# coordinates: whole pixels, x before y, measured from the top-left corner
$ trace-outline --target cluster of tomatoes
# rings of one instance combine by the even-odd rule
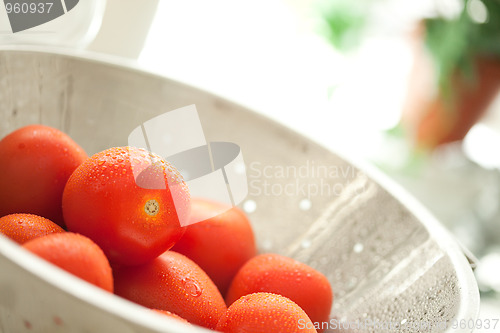
[[[88,157],[82,148],[63,132],[47,126],[31,125],[12,132],[0,141],[0,232],[20,244],[26,249],[67,271],[105,290],[179,320],[224,332],[316,332],[317,324],[328,321],[333,298],[329,282],[321,273],[298,261],[276,254],[257,254],[254,236],[250,221],[241,210],[202,199],[190,198],[187,186],[175,168],[160,157],[142,149],[131,147],[114,147]]]

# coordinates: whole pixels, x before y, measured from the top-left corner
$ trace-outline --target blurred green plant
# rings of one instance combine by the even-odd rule
[[[428,96],[421,92],[408,91],[408,104],[404,106],[400,129],[388,133],[394,136],[402,135],[414,143],[415,147],[431,150],[442,144],[462,140],[473,125],[480,119],[495,96],[500,79],[500,0],[434,0],[434,14],[430,17],[425,17],[432,8],[423,9],[420,19],[412,15],[419,27],[414,35],[421,38],[434,65],[436,92],[431,84],[428,88]],[[350,51],[360,46],[364,38],[376,31],[383,31],[383,25],[391,27],[391,22],[385,22],[395,1],[381,0],[325,0],[329,4],[322,13],[327,30],[326,36],[339,51]],[[418,50],[416,56],[416,65],[425,66],[417,59],[424,59]],[[416,71],[410,79],[418,80],[418,75]]]
[[[333,0],[324,2],[321,10],[323,19],[327,28],[325,34],[330,43],[336,48],[343,52],[351,51],[361,44],[365,32],[368,19],[370,15],[370,8],[368,0],[359,0],[355,1],[349,0]]]
[[[444,96],[449,97],[452,76],[457,73],[473,82],[475,75],[473,64],[476,56],[500,57],[500,0],[465,0],[461,11],[458,16],[453,18],[437,17],[424,20],[426,30],[425,41],[428,49],[435,63],[440,91]]]
[[[451,17],[441,16],[423,19],[426,30],[425,42],[431,55],[435,62],[439,86],[444,95],[449,94],[450,86],[450,80],[453,74],[457,72],[473,80],[474,76],[473,60],[476,55],[500,56],[500,0],[456,0],[462,4],[458,15]],[[360,45],[367,31],[372,19],[372,9],[377,5],[384,6],[384,1],[362,0],[329,0],[321,10],[323,19],[327,28],[326,37],[334,47],[343,52],[350,51]],[[435,0],[436,7],[443,1]]]

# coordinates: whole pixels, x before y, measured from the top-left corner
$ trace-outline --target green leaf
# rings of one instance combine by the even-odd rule
[[[342,0],[331,0],[328,4],[327,8],[322,10],[322,16],[327,27],[326,36],[333,46],[342,51],[350,51],[359,45],[364,35],[364,32],[369,14],[368,6],[366,1],[358,0],[354,2]]]
[[[426,44],[435,63],[438,76],[438,86],[442,95],[449,104],[449,109],[453,109],[452,105],[453,97],[453,90],[451,84],[453,75],[460,75],[472,84],[475,82],[475,75],[474,60],[477,55],[484,55],[500,57],[500,0],[484,0],[483,3],[487,9],[488,17],[485,23],[477,23],[470,16],[467,9],[471,0],[466,0],[463,10],[457,18],[453,19],[438,18],[428,19],[425,21],[426,31]]]

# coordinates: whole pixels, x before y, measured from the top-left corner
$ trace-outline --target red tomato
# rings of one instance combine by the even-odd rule
[[[172,250],[183,254],[198,264],[212,279],[224,296],[234,276],[242,265],[256,254],[256,246],[253,232],[250,222],[240,209],[228,207],[222,204],[200,199],[192,199],[190,221],[203,221],[187,227],[184,235],[175,245]],[[205,216],[215,216],[206,220]],[[218,212],[224,212],[218,215],[214,215]]]
[[[242,297],[230,306],[224,316],[222,316],[217,326],[217,331],[228,333],[259,333],[263,332],[284,333],[315,333],[317,332],[313,324],[307,315],[296,303],[285,297],[276,294],[268,293],[254,293]]]
[[[183,322],[187,324],[190,324],[187,320],[169,311],[156,309],[151,309],[155,312],[178,320]]]
[[[68,181],[63,196],[63,212],[68,229],[85,235],[95,241],[103,250],[111,262],[126,265],[134,265],[148,262],[173,246],[185,231],[180,224],[181,220],[186,218],[189,212],[189,194],[188,189],[180,174],[173,167],[158,156],[141,149],[130,147],[109,148],[94,155],[77,168]]]
[[[0,233],[1,233],[20,244],[22,244],[32,239],[47,235],[53,233],[60,233],[65,231],[60,226],[45,218],[31,214],[11,214],[0,218]]]
[[[325,276],[316,270],[304,264],[293,259],[276,254],[262,254],[251,259],[241,268],[235,277],[230,287],[226,297],[227,304],[231,304],[242,296],[261,291],[279,294],[288,298],[295,302],[306,312],[313,323],[322,323],[328,321],[333,299],[333,294],[329,282]]]
[[[48,235],[34,239],[25,243],[23,247],[33,253],[76,276],[109,292],[113,292],[113,280],[111,268],[107,259],[101,249],[87,237],[69,232]]]
[[[62,195],[65,184],[72,173],[87,157],[86,153],[67,135],[56,129],[41,125],[30,125],[17,130],[4,137],[0,142],[0,216],[16,213],[30,213],[45,217],[64,227],[61,205]]]
[[[195,263],[183,255],[172,251],[168,251],[152,261],[143,265],[135,266],[122,266],[114,270],[115,286],[115,294],[147,307],[157,309],[169,311],[178,315],[194,324],[214,329],[221,315],[225,313],[226,306],[220,292],[203,270]]]

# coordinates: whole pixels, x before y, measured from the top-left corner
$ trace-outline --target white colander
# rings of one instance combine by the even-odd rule
[[[26,124],[39,123],[56,127],[66,132],[91,154],[112,146],[127,145],[128,134],[140,124],[162,113],[192,104],[196,105],[207,140],[233,142],[240,146],[246,166],[249,194],[242,204],[253,223],[260,252],[276,252],[294,257],[323,272],[331,282],[335,295],[329,330],[341,324],[351,332],[381,332],[387,329],[394,332],[467,332],[455,323],[476,319],[480,295],[470,265],[463,251],[443,228],[411,198],[393,184],[366,166],[361,168],[284,127],[238,105],[192,87],[122,64],[115,60],[98,60],[95,55],[72,55],[28,49],[0,50],[0,137]],[[0,332],[203,332],[201,328],[187,326],[102,291],[35,257],[4,237],[0,237]]]

